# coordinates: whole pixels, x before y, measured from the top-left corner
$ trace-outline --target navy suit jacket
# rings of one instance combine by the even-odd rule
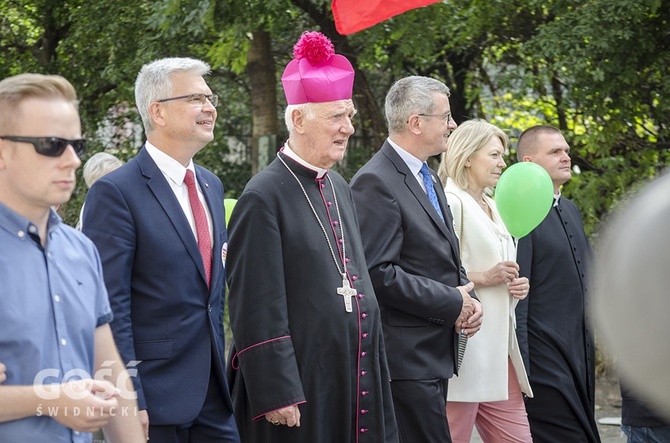
[[[381,308],[387,355],[392,379],[416,380],[421,379],[450,378],[456,370],[457,337],[454,324],[462,309],[462,296],[456,287],[469,282],[460,261],[458,241],[453,228],[453,219],[441,184],[432,170],[435,189],[445,222],[441,219],[424,191],[405,163],[389,143],[385,142],[380,151],[352,177],[351,188],[359,218],[362,238],[371,279]]]
[[[225,275],[224,260],[227,238],[223,204],[224,192],[222,183],[212,172],[195,165],[196,175],[211,215],[213,226],[213,248],[211,286],[207,287],[203,263],[194,234],[181,207],[168,182],[144,147],[133,160],[95,182],[87,195],[83,219],[83,232],[94,241],[99,250],[114,317],[111,327],[120,353],[125,363],[141,361],[136,367],[139,373],[133,380],[138,396],[139,409],[148,409],[151,425],[186,424],[198,415],[206,398],[212,367],[222,389],[222,394],[231,412],[232,408],[223,372],[224,362],[223,310],[225,293]]]

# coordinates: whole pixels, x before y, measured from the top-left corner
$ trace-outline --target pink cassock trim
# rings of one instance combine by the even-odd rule
[[[247,347],[236,353],[233,357],[231,361],[231,365],[233,369],[238,370],[239,366],[234,363],[239,357],[243,353],[249,350],[262,345],[276,341],[288,339],[291,337],[288,335],[286,335],[257,343]]]
[[[294,406],[307,403],[305,402],[307,401],[301,401],[301,402],[288,405],[281,408],[276,409],[271,411],[269,411],[256,417],[251,420],[253,421],[257,421],[261,419],[266,415],[271,413],[272,412],[285,408],[289,406]]]

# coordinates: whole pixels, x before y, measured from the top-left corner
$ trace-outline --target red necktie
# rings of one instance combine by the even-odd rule
[[[188,168],[183,182],[187,185],[190,204],[196,227],[198,245],[203,261],[208,287],[210,283],[212,255],[212,248],[209,231],[207,216],[198,195],[197,189],[193,172]]]

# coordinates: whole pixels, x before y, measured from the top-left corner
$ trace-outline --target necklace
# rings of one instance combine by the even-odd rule
[[[298,184],[310,207],[323,233],[329,248],[332,257],[338,272],[342,277],[342,287],[337,288],[337,294],[343,297],[346,312],[353,312],[352,301],[352,297],[357,295],[357,290],[351,287],[346,274],[346,244],[344,236],[343,220],[341,216],[333,183],[329,176],[327,176],[332,192],[339,224],[342,241],[342,252],[341,256],[342,270],[339,262],[326,230],[315,209],[304,187],[299,179],[278,153],[277,157],[282,163],[294,178]]]

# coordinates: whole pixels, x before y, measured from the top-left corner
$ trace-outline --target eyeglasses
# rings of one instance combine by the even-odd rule
[[[452,115],[450,111],[449,113],[443,114],[429,114],[421,113],[417,114],[418,116],[427,117],[439,117],[444,118],[446,124],[448,124],[452,117],[451,118]]]
[[[86,150],[87,144],[87,139],[76,139],[72,140],[56,137],[32,137],[10,136],[0,136],[1,139],[24,143],[31,143],[38,154],[50,157],[58,157],[62,155],[68,146],[72,146],[79,158],[82,158]]]
[[[181,96],[157,100],[157,102],[161,103],[176,100],[183,99],[187,99],[189,104],[191,104],[204,107],[206,105],[206,101],[209,101],[214,108],[218,105],[219,99],[218,95],[212,94],[190,94]]]
[[[449,124],[449,120],[451,120],[451,112],[447,112],[446,114],[416,114],[420,117],[441,117],[444,119],[444,123]]]

